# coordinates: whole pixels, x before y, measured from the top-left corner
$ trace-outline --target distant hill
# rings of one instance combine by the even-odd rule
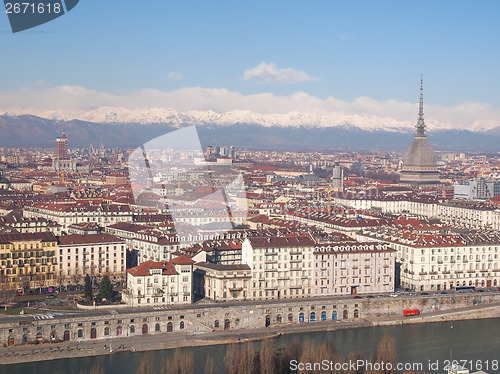
[[[318,151],[349,150],[405,151],[413,139],[413,130],[392,131],[388,130],[366,130],[349,124],[327,127],[293,126],[288,127],[235,123],[230,125],[198,124],[197,127],[202,145],[231,145],[241,148],[279,150],[314,150]],[[75,120],[67,121],[47,119],[29,115],[11,116],[3,114],[0,118],[0,147],[55,147],[55,138],[65,131],[69,139],[69,147],[87,147],[91,144],[98,147],[102,144],[106,147],[136,147],[148,140],[191,124],[167,123],[138,124],[130,123],[121,124],[115,123],[98,123]],[[435,150],[463,152],[468,151],[482,151],[495,152],[500,151],[500,127],[484,132],[475,132],[467,130],[442,130],[429,132],[429,140]]]

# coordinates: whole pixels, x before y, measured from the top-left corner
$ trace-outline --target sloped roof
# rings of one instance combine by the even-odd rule
[[[162,275],[175,275],[180,274],[175,270],[175,266],[170,262],[156,262],[149,260],[135,267],[128,269],[127,272],[132,276],[151,276],[150,269],[162,269]]]
[[[427,138],[423,137],[415,137],[412,143],[408,149],[403,159],[403,166],[406,167],[410,166],[425,167],[437,167],[437,162],[435,154]]]

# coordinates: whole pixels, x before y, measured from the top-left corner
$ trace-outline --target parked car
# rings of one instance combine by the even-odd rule
[[[392,293],[391,292],[390,297],[397,297],[400,295],[397,293]]]
[[[430,294],[426,292],[422,292],[421,295],[422,295],[426,296]]]
[[[442,291],[441,294],[448,294],[448,292],[444,291]]]
[[[357,295],[353,297],[355,298],[353,299],[362,299],[362,296]]]
[[[414,292],[409,292],[408,296],[416,296],[416,293]]]

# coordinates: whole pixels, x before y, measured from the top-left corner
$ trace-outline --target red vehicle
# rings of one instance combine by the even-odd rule
[[[418,309],[406,309],[408,310],[404,310],[403,313],[405,317],[408,316],[413,316],[420,315],[420,310]]]

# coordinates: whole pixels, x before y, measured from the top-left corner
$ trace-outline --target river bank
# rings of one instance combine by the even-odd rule
[[[137,335],[129,337],[111,338],[102,338],[90,341],[31,345],[8,347],[0,348],[0,365],[6,365],[51,360],[108,355],[120,352],[130,352],[164,350],[186,347],[194,347],[227,344],[236,342],[255,341],[276,337],[281,335],[323,331],[324,332],[354,328],[451,321],[493,318],[500,318],[500,303],[494,303],[449,310],[431,312],[412,317],[404,317],[400,315],[366,318],[348,322],[340,320],[294,324],[286,324],[265,328],[230,330],[199,334],[190,334],[182,332],[162,333],[151,335]]]

